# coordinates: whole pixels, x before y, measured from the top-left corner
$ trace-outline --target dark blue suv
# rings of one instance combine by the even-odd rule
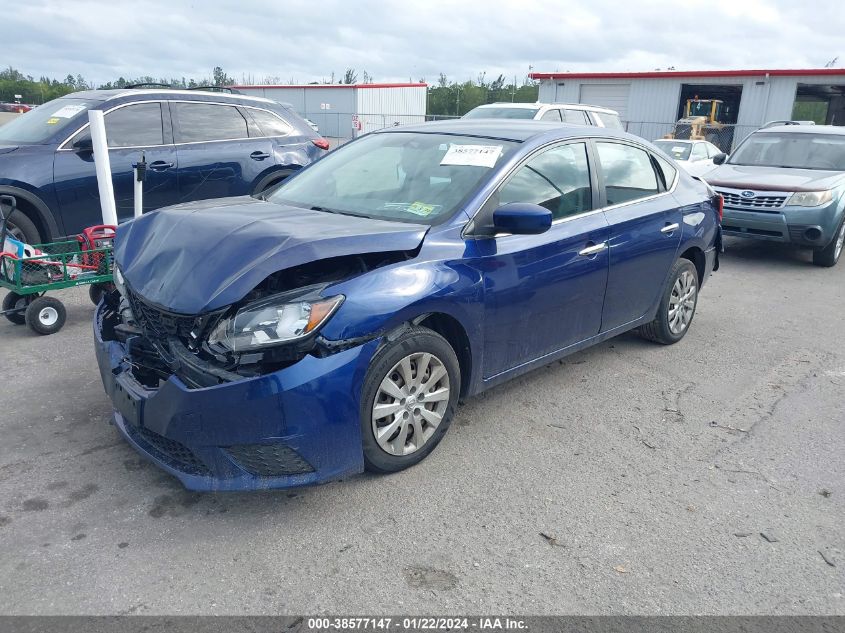
[[[329,145],[300,117],[288,107],[270,100],[220,92],[164,89],[128,89],[78,92],[44,104],[0,128],[0,194],[15,195],[19,210],[10,217],[11,234],[32,244],[81,231],[84,227],[101,223],[101,213],[88,124],[88,109],[104,110],[118,217],[123,220],[133,217],[133,165],[144,152],[148,167],[144,190],[144,211],[187,201],[260,193],[321,156]]]

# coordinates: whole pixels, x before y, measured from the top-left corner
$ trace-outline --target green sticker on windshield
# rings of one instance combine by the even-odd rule
[[[417,201],[412,203],[407,207],[406,211],[417,215],[424,216],[428,216],[436,210],[440,205],[432,205]]]

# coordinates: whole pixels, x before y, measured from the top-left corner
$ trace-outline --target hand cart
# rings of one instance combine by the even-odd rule
[[[90,285],[89,297],[96,305],[105,292],[114,287],[112,274],[114,226],[98,226],[87,229],[81,234],[60,241],[26,247],[7,233],[7,220],[17,207],[14,196],[2,195],[0,199],[0,286],[10,291],[3,298],[1,314],[14,324],[25,324],[38,334],[52,334],[60,330],[66,319],[66,309],[59,299],[45,295],[49,291],[85,285]]]

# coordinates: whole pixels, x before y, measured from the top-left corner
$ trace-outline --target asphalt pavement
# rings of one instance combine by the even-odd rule
[[[257,493],[198,494],[185,491],[178,481],[140,458],[109,424],[110,405],[102,390],[91,345],[92,307],[83,289],[56,294],[68,304],[68,322],[61,333],[44,338],[2,320],[0,338],[0,614],[295,614],[299,613],[412,614],[845,614],[845,348],[845,262],[830,270],[811,266],[809,253],[785,247],[729,240],[722,268],[705,285],[691,331],[680,344],[663,348],[627,334],[534,372],[464,403],[442,445],[418,467],[392,476],[363,475],[320,487]]]

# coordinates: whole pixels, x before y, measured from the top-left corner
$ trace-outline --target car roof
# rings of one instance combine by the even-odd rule
[[[133,95],[141,95],[153,97],[170,97],[174,95],[212,97],[223,100],[242,101],[253,101],[259,103],[277,103],[269,99],[241,94],[207,90],[153,89],[142,89],[125,89],[91,90],[76,92],[65,95],[65,97],[90,100],[105,101]]]
[[[773,133],[818,134],[826,134],[845,135],[845,126],[823,125],[782,125],[759,129],[754,133]]]
[[[498,108],[505,107],[509,108],[522,109],[530,108],[535,109],[544,107],[553,108],[563,108],[604,112],[611,114],[619,114],[616,111],[609,108],[587,104],[563,103],[546,103],[542,102],[528,103],[504,102],[498,102],[490,104],[485,104],[477,107],[474,109]]]
[[[592,126],[568,124],[557,122],[511,119],[482,119],[458,119],[437,121],[387,128],[372,133],[409,132],[473,136],[520,142],[536,137],[546,135],[555,138],[582,137],[586,136],[616,138],[647,142],[640,138],[619,130]]]

